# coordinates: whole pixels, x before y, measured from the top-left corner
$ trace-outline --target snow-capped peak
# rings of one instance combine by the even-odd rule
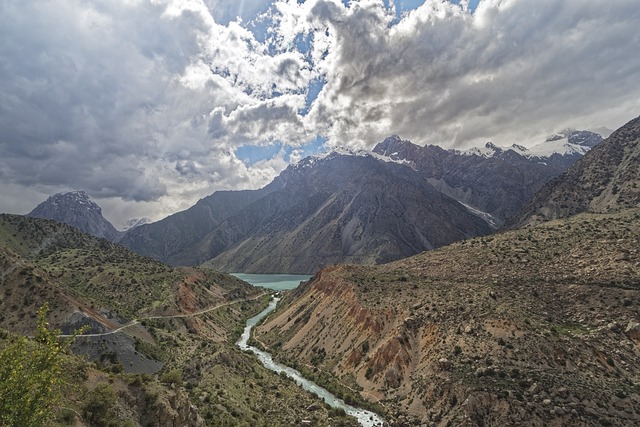
[[[483,147],[474,147],[470,149],[462,151],[455,150],[460,154],[465,155],[476,155],[482,157],[489,158],[495,155],[504,151],[505,150],[497,146],[491,142],[487,142]]]
[[[524,157],[529,158],[546,158],[556,154],[564,156],[569,155],[583,155],[600,142],[602,141],[603,137],[591,131],[579,131],[568,129],[547,137],[545,141],[531,147],[527,147],[517,144],[513,144],[509,147],[499,147],[490,142],[486,143],[484,147],[474,147],[465,151],[461,151],[460,154],[471,155],[477,155],[482,157],[489,158],[508,150],[511,150]]]
[[[338,156],[365,157],[369,157],[374,158],[380,161],[402,164],[410,163],[407,160],[394,158],[394,156],[390,156],[382,155],[372,151],[363,149],[352,149],[344,147],[335,147],[333,150],[323,153],[306,157],[302,159],[292,167],[297,168],[305,168],[314,166],[317,162],[334,158]]]
[[[144,218],[136,218],[128,220],[121,228],[120,226],[120,231],[124,231],[125,232],[133,229],[143,225],[151,223],[152,221],[151,219],[147,217],[142,217]]]

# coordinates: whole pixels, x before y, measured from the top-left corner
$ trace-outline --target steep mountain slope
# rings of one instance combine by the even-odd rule
[[[481,149],[474,149],[464,152],[453,150],[445,150],[437,146],[417,146],[396,136],[385,139],[374,148],[374,152],[398,160],[403,160],[407,162],[440,191],[473,208],[489,214],[497,226],[501,225],[521,208],[545,183],[565,170],[603,139],[599,135],[585,131],[577,131],[551,137],[543,143],[529,149],[516,145],[505,150],[490,143]]]
[[[130,231],[119,242],[139,254],[157,259],[172,265],[196,265],[210,258],[193,252],[193,247],[199,243],[204,236],[211,232],[225,220],[235,215],[238,211],[276,189],[277,185],[271,185],[259,190],[235,191],[219,191],[198,201],[193,207],[151,224],[142,225]]]
[[[22,333],[33,330],[35,318],[27,315],[45,302],[50,302],[55,320],[51,324],[66,330],[84,323],[76,321],[80,316],[99,329],[109,329],[137,316],[174,314],[202,308],[222,301],[257,294],[256,289],[238,279],[212,271],[189,268],[174,269],[151,259],[142,257],[114,243],[85,234],[70,226],[49,220],[2,214],[0,218],[0,261],[2,268],[2,285],[4,297],[0,302],[0,326]],[[189,304],[180,297],[182,292],[194,293]]]
[[[194,268],[172,268],[153,260],[142,257],[103,239],[97,239],[64,224],[48,220],[12,215],[0,215],[0,350],[13,340],[15,334],[34,335],[37,309],[47,301],[49,308],[48,323],[68,333],[82,325],[90,327],[85,334],[76,338],[73,348],[75,353],[86,355],[92,362],[70,356],[66,357],[62,374],[66,386],[56,425],[86,425],[179,426],[296,425],[305,419],[317,426],[356,425],[356,421],[325,407],[320,400],[302,390],[294,383],[264,368],[257,359],[242,352],[234,344],[247,318],[259,312],[266,304],[267,297],[263,291],[233,277],[206,269]]]
[[[640,205],[640,117],[634,119],[613,133],[602,143],[597,146],[580,161],[564,173],[549,183],[507,224],[511,227],[518,227],[551,219],[565,217],[582,212],[605,212],[622,208]]]
[[[312,157],[286,169],[273,183],[281,183],[280,189],[255,202],[220,224],[216,230],[204,239],[198,249],[201,253],[219,247],[222,253],[205,264],[221,271],[311,273],[323,266],[340,262],[348,262],[368,264],[390,261],[442,246],[456,240],[489,233],[490,229],[484,221],[467,211],[462,205],[438,192],[409,167],[392,162],[382,161],[370,154],[360,155],[346,155],[334,153],[324,158]]]
[[[111,241],[117,241],[122,237],[122,233],[118,232],[110,222],[103,217],[101,208],[94,202],[89,197],[84,191],[72,191],[74,192],[60,193],[56,194],[41,203],[28,214],[28,216],[53,220],[70,225],[93,236],[104,238]]]
[[[454,201],[436,191],[414,171],[404,165],[382,160],[371,154],[362,155],[333,153],[322,158],[312,157],[288,168],[269,185],[260,190],[217,192],[201,201],[190,209],[155,223],[138,227],[127,234],[120,243],[137,252],[176,265],[194,265],[210,260],[207,265],[220,270],[262,273],[312,273],[322,266],[338,262],[372,263],[389,261],[438,247],[453,241],[490,232],[488,225]]]
[[[338,266],[322,270],[309,283],[286,296],[276,314],[258,329],[255,337],[280,358],[332,374],[339,381],[386,408],[392,425],[457,425],[468,426],[541,425],[637,425],[640,421],[640,317],[640,208],[613,214],[585,214],[528,228],[465,241],[389,264],[372,267]]]

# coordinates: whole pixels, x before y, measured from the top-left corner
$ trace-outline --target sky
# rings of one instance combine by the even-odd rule
[[[3,0],[0,4],[0,212],[25,214],[53,193],[83,189],[102,207],[106,217],[118,227],[128,219],[146,216],[156,220],[193,205],[197,200],[220,189],[258,188],[270,182],[285,167],[303,157],[337,147],[369,149],[393,133],[420,145],[435,144],[448,148],[465,148],[491,141],[499,145],[531,145],[562,129],[615,129],[640,114],[640,8],[635,0],[424,0]]]

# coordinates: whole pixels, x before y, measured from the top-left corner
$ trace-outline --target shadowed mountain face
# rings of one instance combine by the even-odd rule
[[[369,264],[387,262],[445,245],[453,241],[489,233],[490,229],[484,221],[468,212],[462,205],[437,191],[408,166],[381,161],[370,155],[362,156],[332,154],[324,159],[310,158],[284,171],[277,181],[282,182],[281,189],[255,203],[224,223],[202,243],[206,247],[228,239],[228,230],[253,228],[253,232],[240,240],[232,247],[206,264],[225,271],[312,273],[322,266],[343,262]]]
[[[103,217],[101,208],[94,202],[89,197],[84,191],[74,191],[72,192],[55,194],[40,204],[28,214],[28,216],[45,219],[49,219],[70,225],[78,229],[95,237],[105,238],[110,241],[117,242],[122,237],[122,233],[117,231],[113,225]]]
[[[219,253],[220,249],[216,248],[207,249],[202,252],[194,252],[194,248],[205,236],[213,231],[224,221],[255,201],[274,190],[277,186],[272,184],[260,190],[236,191],[220,191],[200,200],[192,207],[182,212],[177,213],[157,222],[140,226],[130,231],[121,239],[119,243],[142,255],[151,257],[173,265],[196,265],[210,258],[209,253]]]
[[[640,117],[634,119],[613,133],[602,143],[597,146],[581,160],[564,173],[546,185],[507,225],[513,227],[535,224],[550,219],[567,217],[582,212],[607,212],[625,208],[638,206],[640,202]]]
[[[412,169],[404,165],[383,161],[372,155],[359,156],[334,153],[324,158],[309,158],[287,169],[269,185],[260,190],[239,192],[217,192],[188,210],[153,224],[137,227],[122,240],[122,244],[138,252],[174,264],[197,264],[210,260],[207,265],[225,271],[238,271],[260,273],[312,273],[322,266],[339,262],[370,263],[390,261],[448,244],[453,241],[490,232],[487,223],[471,214],[460,204],[437,191]]]
[[[591,132],[581,131],[565,135],[555,135],[541,145],[546,153],[538,154],[516,145],[508,149],[502,149],[490,143],[486,147],[465,152],[443,149],[437,146],[422,147],[400,139],[396,136],[388,138],[376,146],[373,151],[393,159],[406,161],[430,183],[440,191],[467,205],[491,215],[497,226],[501,225],[521,208],[546,182],[563,172],[593,146],[603,140],[600,136]]]

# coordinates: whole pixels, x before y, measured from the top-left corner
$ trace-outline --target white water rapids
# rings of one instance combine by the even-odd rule
[[[372,412],[346,404],[342,399],[339,399],[328,391],[314,383],[306,379],[296,370],[276,362],[275,362],[270,354],[247,344],[253,327],[263,318],[275,309],[279,298],[274,298],[266,309],[257,315],[247,320],[246,326],[242,335],[237,343],[238,347],[243,350],[248,350],[254,353],[265,367],[279,374],[283,372],[304,389],[315,394],[325,401],[331,407],[343,409],[347,414],[356,418],[363,427],[370,427],[381,426],[385,423],[381,417]]]

